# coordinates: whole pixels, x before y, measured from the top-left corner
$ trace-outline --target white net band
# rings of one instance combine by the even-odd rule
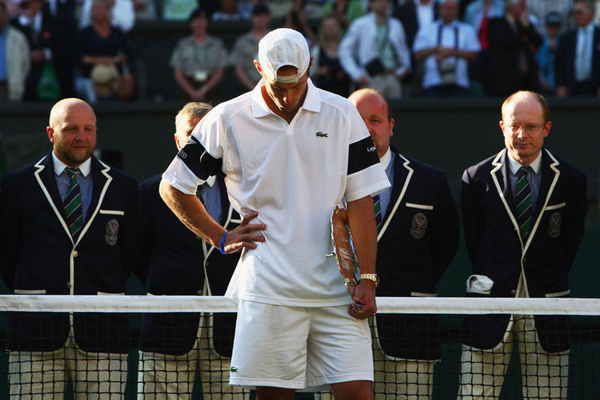
[[[127,313],[158,312],[234,312],[238,309],[236,303],[229,299],[221,296],[124,296],[114,295],[92,296],[80,295],[76,296],[62,295],[0,295],[0,311],[47,312],[120,312]],[[445,297],[377,297],[378,313],[412,314],[421,313],[462,314],[518,314],[541,315],[600,315],[600,299],[568,298],[467,298]]]

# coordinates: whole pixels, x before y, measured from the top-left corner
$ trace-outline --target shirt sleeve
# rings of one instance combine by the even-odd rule
[[[432,32],[426,27],[419,29],[416,35],[413,45],[413,52],[417,52],[423,50],[433,47],[430,38]]]
[[[221,119],[217,117],[221,114],[220,113],[211,111],[206,115],[196,127],[185,145],[179,152],[162,176],[163,180],[165,180],[178,190],[186,194],[195,194],[197,186],[202,184],[211,176],[218,174],[222,169],[222,162],[223,150],[222,146],[223,140],[221,136],[223,131]]]
[[[477,52],[481,50],[480,44],[475,30],[472,26],[468,25],[466,25],[466,37],[465,50],[470,51]]]
[[[347,202],[355,201],[366,196],[372,196],[380,193],[387,189],[391,186],[388,180],[384,169],[379,160],[375,146],[358,111],[354,107],[350,107],[350,139],[348,159],[347,182],[345,196]]]

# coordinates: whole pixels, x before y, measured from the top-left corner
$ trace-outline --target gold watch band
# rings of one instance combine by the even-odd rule
[[[375,285],[375,287],[378,287],[380,282],[379,277],[376,273],[362,273],[364,274],[360,274],[360,280],[366,279],[369,280],[373,281]]]

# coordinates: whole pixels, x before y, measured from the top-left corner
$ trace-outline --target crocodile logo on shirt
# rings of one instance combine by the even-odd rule
[[[238,372],[238,368],[233,366],[230,367],[230,372],[236,373]]]
[[[328,137],[328,133],[320,131],[316,133],[316,137],[322,137],[326,138]]]

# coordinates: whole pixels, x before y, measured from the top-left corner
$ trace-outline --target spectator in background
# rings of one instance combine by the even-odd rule
[[[237,0],[219,0],[219,10],[212,14],[211,19],[213,21],[238,21],[246,19],[241,13],[238,8]]]
[[[349,87],[350,81],[349,77],[340,64],[339,59],[339,47],[342,37],[342,29],[336,17],[331,15],[322,19],[319,35],[319,43],[313,47],[312,52],[313,62],[310,73],[310,76],[316,86],[320,88],[340,95],[346,98],[349,94]]]
[[[600,96],[600,28],[594,25],[593,21],[596,7],[594,0],[575,0],[573,11],[574,18],[577,28],[562,35],[559,40],[558,51],[556,55],[556,94],[560,97],[583,95]]]
[[[7,15],[9,20],[19,15],[19,11],[21,0],[5,0],[6,8]]]
[[[228,386],[231,354],[236,317],[231,313],[199,314],[176,313],[162,314],[151,313],[143,315],[140,328],[140,349],[138,395],[145,399],[158,399],[175,398],[183,400],[191,399],[197,369],[200,370],[203,399],[220,398],[240,400],[249,398],[249,391]],[[140,183],[140,201],[143,235],[143,250],[136,274],[145,285],[149,295],[210,295],[219,296],[224,295],[241,253],[222,255],[219,250],[202,240],[187,228],[166,205],[159,195],[161,176],[157,175]],[[226,229],[234,229],[241,221],[240,215],[231,208],[226,191],[224,177],[221,173],[197,188],[197,195],[202,201],[210,215]],[[193,129],[211,108],[208,103],[188,103],[180,110],[175,119],[176,131],[174,138],[178,151],[185,145]]]
[[[97,124],[94,112],[88,104],[79,99],[69,98],[58,102],[51,108],[47,134],[54,150],[40,160],[8,174],[3,179],[0,200],[0,248],[3,259],[0,270],[3,281],[13,294],[78,295],[124,294],[127,280],[140,255],[141,234],[139,216],[139,194],[137,181],[97,159],[93,154],[96,144]],[[7,319],[8,378],[11,397],[22,399],[45,398],[62,399],[68,383],[72,381],[73,397],[77,399],[91,398],[106,400],[124,397],[127,377],[127,358],[130,347],[129,318],[126,314],[86,313],[13,313]]]
[[[260,2],[255,4],[255,0],[238,0],[237,2],[237,6],[238,10],[242,15],[245,19],[250,19],[251,13],[254,6],[254,5],[261,4]]]
[[[22,32],[8,24],[8,16],[7,5],[4,0],[0,0],[0,101],[6,99],[13,101],[22,101],[25,91],[25,83],[31,66],[30,49],[26,36]]]
[[[49,10],[53,23],[54,45],[52,49],[52,62],[61,90],[61,97],[71,97],[75,96],[75,86],[74,88],[76,66],[78,62],[76,49],[73,44],[74,38],[77,34],[76,3],[77,0],[46,0],[44,6]]]
[[[421,29],[437,20],[440,16],[439,11],[439,0],[416,0],[414,1],[406,2],[395,11],[394,17],[401,21],[405,31],[407,45],[412,49],[417,32]]]
[[[323,7],[326,0],[296,0],[296,8],[302,10],[306,16],[307,19],[320,21],[322,17],[323,13]]]
[[[572,8],[573,8],[574,0],[527,0],[527,8],[531,16],[535,18],[534,21],[537,25],[541,33],[543,33],[543,26],[546,16],[551,12],[557,12],[561,17],[563,22],[561,32],[561,34],[573,26],[570,20]]]
[[[459,19],[463,20],[465,16],[466,10],[466,8],[473,2],[478,0],[460,0],[459,15]]]
[[[436,286],[456,254],[459,243],[459,219],[454,200],[447,182],[447,174],[443,171],[402,155],[389,144],[395,123],[385,99],[373,89],[362,89],[353,93],[349,98],[356,106],[368,129],[376,148],[377,154],[393,187],[381,193],[374,199],[376,216],[380,212],[380,223],[378,227],[376,269],[381,279],[377,292],[377,296],[436,296]],[[424,400],[431,399],[434,379],[434,366],[442,358],[437,315],[376,314],[372,325],[375,368],[374,390],[376,399],[415,399]]]
[[[111,25],[120,29],[125,33],[129,33],[133,28],[135,24],[135,13],[134,2],[131,0],[108,0],[109,10],[109,21]],[[95,0],[83,0],[80,17],[80,21],[79,25],[80,29],[86,28],[92,24],[92,8]]]
[[[135,85],[133,54],[130,44],[124,32],[119,28],[110,23],[110,4],[108,0],[94,0],[91,12],[91,26],[79,30],[77,47],[80,60],[80,76],[77,83],[78,91],[91,103],[95,103],[98,99],[107,100],[114,100],[120,97],[125,99],[133,97],[133,90]]]
[[[488,23],[491,18],[498,18],[504,16],[504,4],[503,0],[475,0],[466,7],[464,21],[475,28],[480,43],[481,49],[485,51],[489,48],[488,29]]]
[[[359,18],[365,14],[365,10],[361,1],[362,0],[330,0],[323,5],[322,12],[322,17],[333,15],[338,21],[342,27],[344,32],[346,32],[350,25],[355,19]]]
[[[258,58],[258,43],[269,31],[269,26],[271,22],[271,15],[268,6],[262,4],[258,4],[253,7],[251,15],[251,22],[252,26],[251,30],[237,39],[230,55],[230,64],[234,66],[234,71],[237,78],[244,87],[248,90],[252,90],[261,79],[261,75],[257,70],[253,61]]]
[[[557,12],[550,12],[545,19],[545,33],[544,40],[540,49],[536,57],[540,70],[540,79],[541,89],[544,94],[555,94],[555,62],[558,45],[558,37],[562,24],[562,16]]]
[[[194,101],[216,101],[219,97],[219,85],[224,73],[224,69],[228,62],[228,56],[223,41],[219,38],[207,34],[209,23],[209,18],[204,8],[198,8],[191,13],[188,20],[188,24],[193,34],[179,40],[171,56],[170,64],[174,69],[174,76],[178,85],[186,94],[188,98]]]
[[[503,17],[489,19],[488,29],[489,49],[489,57],[486,68],[486,80],[484,86],[488,94],[496,96],[507,96],[519,90],[526,90],[539,91],[539,71],[535,56],[543,41],[542,37],[537,31],[528,14],[525,0],[505,0],[505,13]]]
[[[289,12],[293,9],[297,11],[301,10],[297,3],[297,0],[255,0],[256,4],[264,4],[268,6],[272,16],[275,19],[284,19]]]
[[[493,18],[498,18],[504,15],[504,0],[475,0],[469,4],[466,8],[464,20],[476,30],[481,49],[476,60],[470,63],[469,68],[469,73],[471,80],[471,93],[478,92],[483,93],[483,87],[485,83],[487,66],[489,55],[489,40],[488,35],[489,20]]]
[[[341,42],[339,54],[341,65],[358,88],[368,87],[376,89],[385,97],[391,99],[397,99],[402,97],[402,81],[411,71],[410,52],[406,44],[404,29],[400,21],[387,15],[389,7],[389,0],[370,0],[371,12],[353,22]]]
[[[190,15],[198,6],[199,0],[165,0],[161,3],[162,5],[162,18],[165,20],[178,20],[183,21],[187,19]]]
[[[414,96],[421,95],[423,75],[423,64],[422,60],[416,60],[412,51],[416,35],[420,28],[424,28],[439,18],[439,0],[416,0],[405,3],[396,9],[393,15],[402,22],[406,35],[406,40],[408,47],[411,51],[411,63],[413,70],[406,81],[407,95]]]
[[[286,14],[283,26],[285,28],[293,29],[299,32],[304,36],[307,41],[309,48],[310,48],[317,43],[317,37],[309,23],[303,9],[293,8]]]
[[[149,21],[156,20],[158,16],[157,13],[157,5],[154,0],[132,0],[133,2],[135,13],[135,20],[137,21],[144,20]]]
[[[475,60],[480,49],[479,41],[472,26],[457,20],[459,8],[458,0],[440,0],[440,10],[441,18],[434,23],[427,25],[418,31],[413,48],[416,60],[425,60],[423,80],[423,86],[424,94],[429,97],[466,97],[469,92],[468,62]]]
[[[31,67],[26,79],[23,100],[27,101],[51,99],[56,99],[60,97],[60,89],[55,70],[52,64],[52,50],[55,46],[56,40],[54,33],[54,23],[49,8],[44,7],[44,0],[25,0],[20,5],[20,14],[11,20],[11,25],[21,31],[27,37],[30,50]]]

